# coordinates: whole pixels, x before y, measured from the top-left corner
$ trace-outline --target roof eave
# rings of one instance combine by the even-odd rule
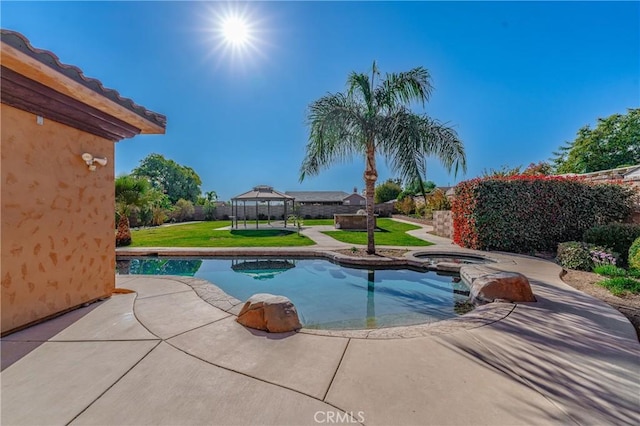
[[[139,129],[141,134],[165,134],[165,127],[151,121],[96,92],[24,53],[5,42],[1,42],[0,59],[2,65],[32,80],[37,81],[61,93],[88,105],[125,122]]]

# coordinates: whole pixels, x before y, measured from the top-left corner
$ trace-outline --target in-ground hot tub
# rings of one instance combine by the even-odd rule
[[[432,264],[444,263],[467,264],[478,264],[495,263],[495,260],[485,257],[468,254],[446,253],[420,252],[413,255],[415,258],[427,260]]]
[[[367,225],[366,221],[368,216],[365,214],[334,214],[334,226],[336,229],[351,230],[367,230]],[[377,226],[376,218],[374,215],[374,227]]]

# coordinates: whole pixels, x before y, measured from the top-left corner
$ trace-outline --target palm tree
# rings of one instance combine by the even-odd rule
[[[364,177],[366,193],[367,229],[368,239],[367,254],[375,254],[374,229],[374,198],[375,184],[378,177],[376,166],[376,154],[384,156],[392,170],[405,181],[421,181],[426,174],[426,157],[435,155],[449,171],[454,167],[456,175],[460,166],[466,172],[466,159],[463,144],[453,129],[425,115],[416,114],[408,108],[415,100],[423,105],[429,99],[432,89],[429,72],[421,66],[407,72],[386,74],[385,78],[378,82],[374,81],[380,74],[374,61],[371,76],[352,72],[347,79],[347,92],[326,95],[311,104],[308,113],[308,123],[310,127],[310,135],[300,173],[300,182],[308,175],[316,175],[322,170],[338,162],[344,162],[356,155],[364,155],[365,161]]]
[[[131,234],[129,220],[129,216],[133,210],[142,207],[146,202],[145,196],[148,192],[150,188],[150,184],[146,179],[133,177],[134,176],[124,175],[115,179],[115,187],[116,212],[119,217],[116,238],[116,246],[125,246],[131,244]]]

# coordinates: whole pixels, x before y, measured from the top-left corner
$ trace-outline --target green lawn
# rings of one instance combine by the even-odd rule
[[[302,219],[302,222],[303,226],[310,226],[329,225],[333,225],[334,223],[334,219]]]
[[[434,244],[406,234],[406,231],[420,228],[420,227],[391,220],[387,218],[382,218],[377,220],[378,229],[375,234],[375,241],[376,245],[402,246],[427,246]],[[352,244],[367,245],[367,233],[363,231],[349,231],[337,230],[335,231],[327,231],[323,233],[339,241]]]
[[[294,232],[275,230],[253,230],[249,229],[233,230],[218,230],[216,229],[230,225],[230,221],[209,221],[182,225],[166,226],[137,230],[132,231],[132,243],[130,247],[285,247],[314,245],[313,241]]]

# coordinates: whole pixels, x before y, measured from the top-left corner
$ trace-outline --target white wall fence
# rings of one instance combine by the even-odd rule
[[[272,205],[268,207],[267,205],[258,205],[257,213],[255,204],[249,205],[248,203],[245,208],[241,202],[237,207],[234,215],[231,205],[217,206],[215,213],[215,219],[219,220],[226,219],[232,216],[237,216],[238,220],[242,220],[246,217],[247,220],[255,220],[257,215],[259,219],[267,219],[268,214],[272,220],[282,220],[284,213],[284,205]],[[364,209],[364,206],[334,205],[304,205],[295,207],[301,217],[307,219],[332,219],[334,214],[356,213],[359,210]],[[382,217],[387,217],[391,215],[393,208],[393,204],[379,204],[374,207],[375,213]],[[194,220],[204,220],[204,212],[202,206],[195,206]],[[291,206],[287,206],[287,215],[292,215]]]

